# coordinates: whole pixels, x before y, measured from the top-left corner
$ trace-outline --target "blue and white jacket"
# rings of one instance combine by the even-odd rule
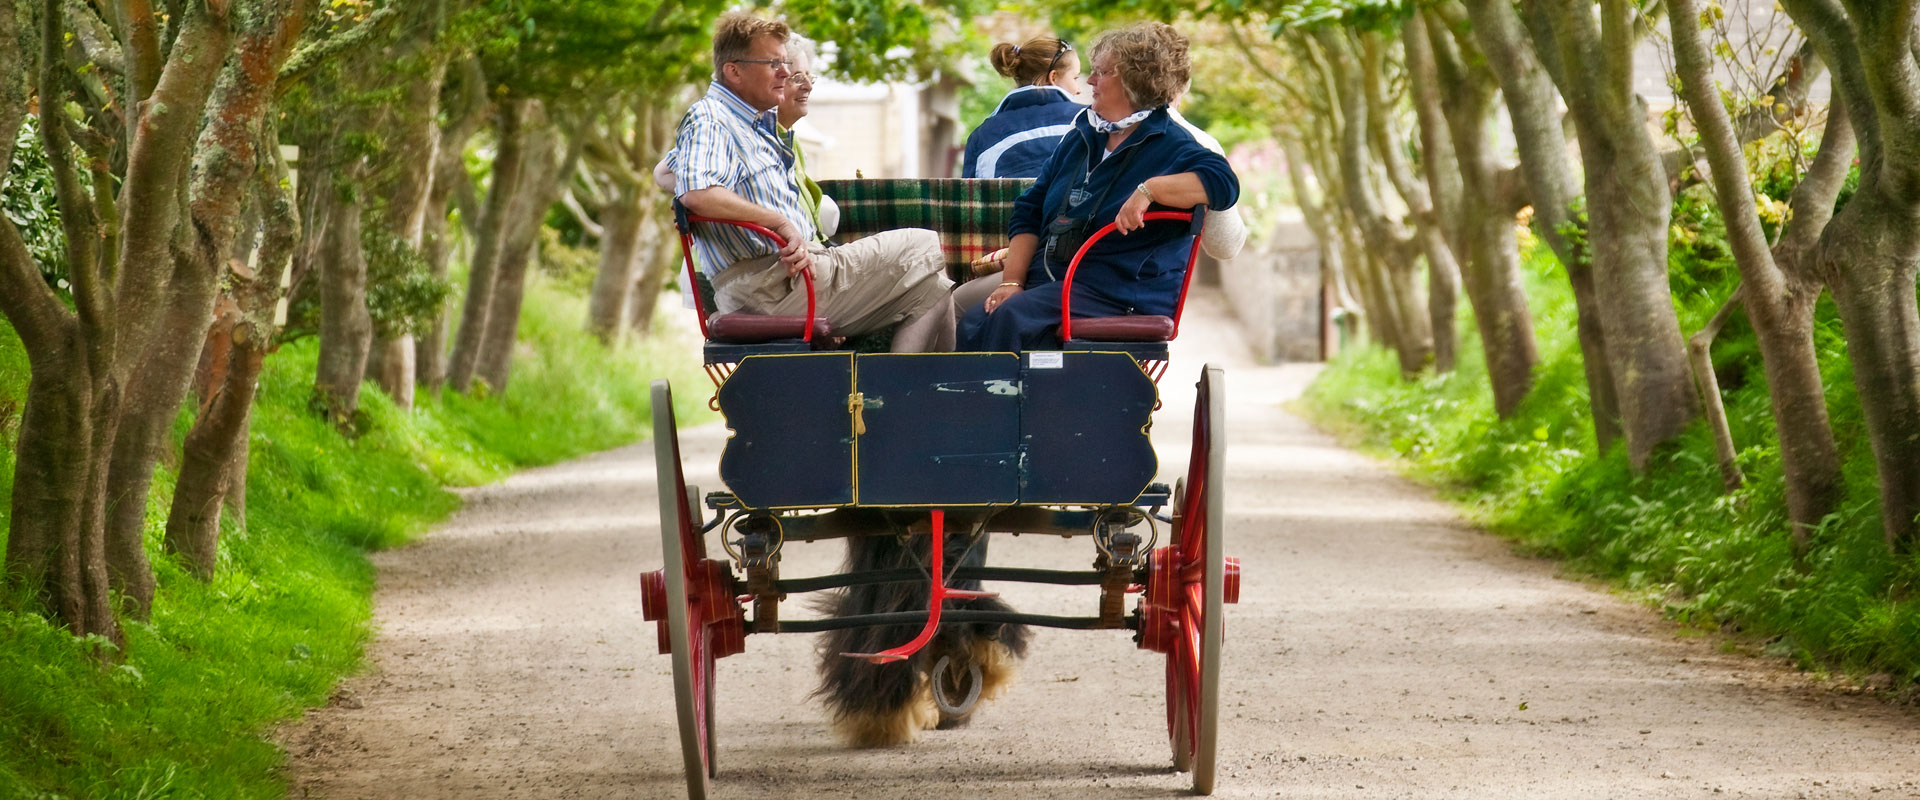
[[[1019,87],[1007,95],[992,114],[971,133],[967,141],[961,178],[1034,178],[1040,174],[1062,137],[1072,130],[1074,118],[1086,107],[1073,101],[1065,90],[1049,84]]]

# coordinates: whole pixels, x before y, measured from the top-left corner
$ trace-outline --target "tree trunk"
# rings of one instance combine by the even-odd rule
[[[1459,237],[1465,241],[1467,293],[1482,340],[1496,412],[1503,418],[1511,417],[1531,390],[1539,355],[1523,286],[1513,216],[1496,202],[1499,167],[1490,137],[1496,83],[1476,57],[1462,57],[1451,37],[1436,23],[1429,31],[1422,14],[1416,14],[1404,37],[1411,80],[1416,87],[1447,87],[1440,92],[1416,90],[1416,95],[1439,94],[1419,101],[1423,126],[1438,127],[1431,138],[1449,143],[1461,185],[1458,202]]]
[[[432,276],[438,280],[447,280],[449,273],[449,260],[452,244],[447,224],[451,187],[442,184],[443,167],[436,167],[436,175],[425,213],[426,224],[423,234],[422,252]],[[433,320],[416,345],[416,381],[418,386],[428,392],[436,392],[445,381],[447,373],[447,342],[449,309],[443,309]],[[463,165],[455,164],[453,168],[464,169]]]
[[[604,343],[611,343],[619,334],[629,316],[636,286],[636,268],[640,255],[639,245],[647,222],[640,206],[640,193],[633,187],[619,185],[613,197],[604,209],[598,268],[588,302],[587,328]]]
[[[1784,5],[1832,69],[1835,94],[1843,103],[1860,145],[1858,190],[1827,227],[1812,256],[1836,301],[1847,339],[1848,353],[1878,472],[1882,515],[1888,546],[1899,556],[1920,552],[1920,307],[1916,306],[1916,272],[1920,267],[1920,234],[1913,222],[1920,214],[1920,96],[1914,76],[1915,35],[1911,5],[1845,1],[1844,13],[1832,3],[1789,0]]]
[[[171,451],[171,428],[188,392],[212,313],[217,286],[190,273],[204,269],[196,263],[176,273],[162,329],[170,333],[152,339],[140,366],[125,389],[123,409],[109,467],[106,536],[109,567],[115,590],[122,594],[128,614],[140,620],[149,618],[156,582],[145,551],[147,501],[156,464]]]
[[[477,374],[495,392],[505,392],[510,371],[525,292],[527,275],[547,210],[555,201],[559,177],[572,169],[577,163],[572,156],[560,158],[555,149],[558,136],[549,128],[544,127],[529,137],[526,173],[520,184],[521,196],[513,205],[518,211],[508,220],[511,226],[504,239],[493,294],[493,306],[487,313],[488,324],[482,344]]]
[[[218,180],[218,162],[208,164],[214,178],[204,176],[193,154],[208,102],[226,61],[234,33],[224,5],[195,6],[173,16],[181,33],[147,95],[126,100],[169,112],[143,114],[138,124],[81,136],[97,160],[108,135],[127,137],[110,144],[128,156],[116,203],[112,175],[95,163],[93,192],[80,185],[69,128],[89,124],[64,114],[43,114],[40,128],[61,212],[74,300],[71,311],[47,290],[11,223],[0,221],[0,308],[20,335],[33,368],[17,451],[6,573],[30,595],[41,599],[76,636],[98,635],[125,644],[110,602],[108,523],[109,472],[128,391],[142,371],[149,344],[167,336],[196,343],[205,329],[167,330],[175,279],[184,265],[210,251],[223,255],[228,240],[198,218],[186,223],[188,191]],[[51,0],[37,7],[17,2],[0,11],[0,38],[14,63],[0,77],[0,117],[15,126],[26,108],[26,75],[37,75],[39,102],[54,109],[76,100],[66,58],[68,40],[61,3]],[[249,111],[242,107],[206,126],[210,133],[226,131]],[[126,55],[134,65],[150,64],[144,42],[135,41]],[[37,50],[38,66],[25,69],[21,56]],[[145,505],[145,496],[120,498],[118,505]],[[179,377],[184,385],[193,362],[189,355]],[[29,32],[37,32],[38,48],[28,48]],[[144,92],[143,77],[136,75],[135,93]]]
[[[468,143],[487,119],[486,79],[475,60],[468,59],[442,81],[452,81],[457,100],[448,110],[450,120],[440,133],[433,161],[433,171],[422,217],[421,247],[431,275],[440,281],[447,278],[452,241],[447,219],[457,188],[471,192],[471,178],[466,174],[464,158]],[[447,377],[448,310],[437,315],[416,346],[416,380],[426,391],[437,391]],[[467,210],[462,210],[464,222],[470,230],[475,221]]]
[[[332,424],[344,431],[354,431],[359,388],[364,379],[372,336],[372,323],[366,305],[366,266],[361,245],[362,208],[358,196],[336,196],[331,204],[319,269],[321,305],[320,348],[315,384],[315,405]]]
[[[1900,555],[1920,551],[1920,407],[1920,314],[1916,314],[1916,263],[1905,253],[1913,248],[1912,212],[1858,194],[1836,218],[1822,246],[1823,267],[1832,275],[1830,284],[1847,335],[1848,351],[1878,468],[1883,520],[1889,547]]]
[[[95,375],[75,325],[52,347],[29,348],[31,377],[16,446],[11,519],[7,542],[7,574],[27,587],[77,638],[98,633],[119,644],[124,639],[111,607],[103,521],[104,477],[107,472],[113,415],[100,410],[113,405],[111,391]]]
[[[225,361],[212,371],[221,377],[204,396],[200,414],[186,437],[181,468],[162,543],[167,552],[182,556],[190,572],[203,580],[212,579],[217,563],[221,505],[232,509],[236,527],[244,529],[250,414],[265,356],[273,346],[274,318],[283,272],[299,242],[296,200],[281,188],[288,169],[276,151],[265,154],[268,159],[255,176],[254,201],[266,230],[255,267],[235,269],[222,315],[216,325],[228,346],[215,355]],[[270,125],[262,141],[276,141]]]
[[[651,333],[661,294],[668,276],[674,273],[682,264],[677,245],[672,244],[674,233],[656,204],[648,208],[649,223],[636,251],[644,263],[636,280],[629,325],[638,335],[645,336]]]
[[[1425,258],[1427,265],[1427,327],[1431,332],[1433,367],[1439,374],[1454,370],[1459,342],[1455,326],[1461,281],[1459,262],[1446,230],[1447,224],[1427,180],[1416,176],[1401,153],[1405,144],[1394,122],[1385,84],[1385,53],[1380,32],[1368,32],[1361,36],[1369,139],[1380,159],[1389,180],[1407,206],[1413,227],[1414,246]],[[1439,137],[1422,137],[1423,164],[1431,174],[1435,165],[1445,163],[1452,174],[1453,153]],[[1441,144],[1438,150],[1428,145]]]
[[[248,322],[233,320],[236,344],[227,377],[185,439],[181,469],[163,543],[167,552],[181,557],[190,573],[204,581],[213,578],[218,559],[219,524],[222,505],[228,494],[245,492],[245,474],[231,469],[236,453],[245,449],[251,409],[266,351],[256,344],[260,335]]]
[[[416,341],[411,334],[403,334],[395,338],[374,337],[370,345],[366,372],[367,376],[386,393],[395,406],[405,409],[412,408],[415,402]]]
[[[1376,330],[1391,331],[1403,372],[1411,377],[1426,367],[1432,356],[1432,334],[1419,299],[1411,235],[1386,214],[1385,207],[1375,189],[1367,138],[1369,112],[1362,71],[1345,36],[1324,31],[1318,36],[1327,64],[1329,89],[1337,93],[1341,115],[1338,154],[1343,199],[1363,234],[1372,259],[1383,262],[1374,290],[1379,311],[1394,315],[1391,321],[1375,319]]]
[[[1828,417],[1813,335],[1813,311],[1821,286],[1781,271],[1761,226],[1744,156],[1735,128],[1712,76],[1707,44],[1702,38],[1696,0],[1673,0],[1671,29],[1683,93],[1697,125],[1711,169],[1713,187],[1728,228],[1728,238],[1743,280],[1741,292],[1761,348],[1781,451],[1787,499],[1796,547],[1804,553],[1811,530],[1838,505],[1841,485],[1840,461]],[[1852,140],[1844,110],[1830,117],[1829,128],[1814,168],[1796,189],[1790,226],[1823,226],[1834,199]],[[1704,386],[1711,414],[1719,404],[1717,386]]]
[[[1741,304],[1740,292],[1737,288],[1706,326],[1688,339],[1688,351],[1707,422],[1714,436],[1716,453],[1725,490],[1730,493],[1745,484],[1745,477],[1737,462],[1737,449],[1733,440],[1711,355],[1711,344]]]
[[[1529,35],[1507,0],[1466,0],[1472,40],[1486,56],[1488,66],[1499,82],[1508,110],[1534,214],[1534,228],[1553,250],[1566,271],[1576,304],[1577,328],[1597,445],[1603,453],[1620,437],[1620,413],[1589,256],[1576,248],[1562,232],[1568,225],[1577,225],[1572,211],[1577,185],[1563,130],[1550,67],[1559,60],[1549,37],[1539,37],[1539,50],[1529,44]],[[1455,37],[1464,43],[1469,35],[1455,28]]]
[[[494,301],[493,296],[506,233],[513,228],[512,199],[519,194],[518,185],[522,179],[527,132],[523,123],[533,101],[513,99],[499,103],[497,129],[498,149],[492,167],[492,182],[487,195],[485,210],[476,235],[476,247],[469,271],[468,286],[447,374],[448,383],[457,391],[466,392],[475,376]]]
[[[1598,301],[1630,463],[1637,472],[1646,469],[1654,453],[1677,439],[1699,411],[1667,278],[1667,242],[1671,203],[1664,168],[1647,129],[1645,105],[1632,92],[1632,52],[1637,11],[1628,0],[1603,0],[1598,20],[1590,12],[1589,4],[1557,0],[1544,4],[1567,75],[1563,92],[1575,120],[1586,173],[1590,242]]]
[[[416,251],[422,250],[440,140],[439,101],[446,74],[446,58],[428,49],[440,28],[439,3],[427,3],[420,9],[429,17],[387,55],[389,63],[400,65],[386,74],[398,74],[405,81],[403,102],[386,110],[383,127],[388,128],[387,147],[380,157],[386,166],[379,172],[386,177],[375,190],[383,202],[378,222],[387,234]],[[368,374],[400,408],[412,408],[415,397],[416,343],[412,334],[377,330],[368,365]]]

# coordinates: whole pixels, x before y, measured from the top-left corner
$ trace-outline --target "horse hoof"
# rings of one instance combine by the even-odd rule
[[[944,730],[961,726],[965,723],[980,699],[985,682],[981,666],[977,661],[958,662],[943,654],[936,663],[929,676],[933,700],[940,713],[939,728]]]

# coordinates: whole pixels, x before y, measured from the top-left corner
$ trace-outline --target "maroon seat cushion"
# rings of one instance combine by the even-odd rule
[[[1122,342],[1165,342],[1171,338],[1175,330],[1173,318],[1162,316],[1134,315],[1130,316],[1073,319],[1071,327],[1072,338],[1078,340]]]
[[[710,316],[708,320],[708,334],[711,341],[735,344],[753,344],[786,339],[801,339],[806,327],[806,317],[802,315],[761,315],[735,312]],[[813,322],[813,340],[825,340],[832,334],[827,319],[815,318]]]

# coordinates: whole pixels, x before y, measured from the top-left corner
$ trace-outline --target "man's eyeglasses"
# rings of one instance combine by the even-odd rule
[[[797,88],[810,88],[814,82],[813,76],[806,72],[792,72],[787,82]]]
[[[1051,60],[1047,69],[1047,73],[1051,74],[1054,70],[1062,57],[1067,53],[1073,51],[1073,47],[1064,40],[1061,40],[1059,49]]]
[[[792,62],[788,60],[778,59],[733,59],[728,63],[737,63],[760,64],[768,65],[776,71],[785,70],[791,70],[792,66]]]

